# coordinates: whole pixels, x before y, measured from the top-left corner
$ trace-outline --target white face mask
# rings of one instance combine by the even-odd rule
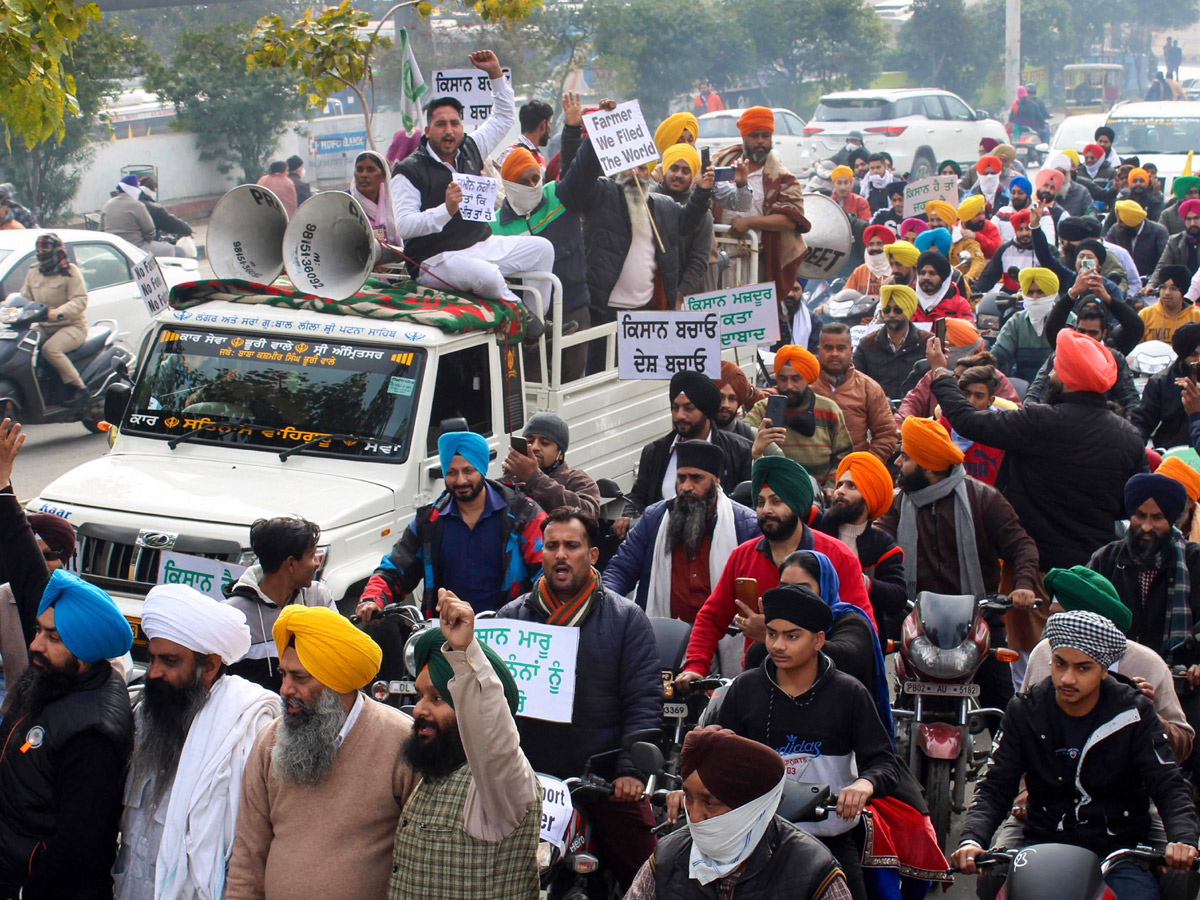
[[[1000,179],[1000,174],[986,173],[979,176],[979,182],[981,193],[987,198],[994,197],[999,187]]]
[[[689,863],[689,876],[704,885],[725,876],[742,864],[754,851],[774,817],[782,797],[786,776],[770,791],[761,797],[721,815],[698,822],[689,821],[688,826],[692,841]]]
[[[540,205],[544,198],[541,185],[531,187],[508,181],[504,181],[505,196],[513,210],[520,216],[524,217],[529,215]]]
[[[1054,304],[1058,299],[1058,293],[1037,298],[1028,298],[1023,295],[1023,307],[1028,316],[1029,320],[1035,331],[1039,336],[1043,333],[1045,322]]]

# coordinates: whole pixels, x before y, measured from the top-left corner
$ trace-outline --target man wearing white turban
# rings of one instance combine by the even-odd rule
[[[134,751],[125,791],[121,849],[114,870],[117,900],[220,900],[224,897],[226,865],[231,855],[244,766],[258,731],[282,712],[279,696],[224,669],[244,656],[250,645],[250,633],[242,612],[180,584],[153,587],[144,602],[141,626],[149,639],[150,662],[141,704],[137,707]]]

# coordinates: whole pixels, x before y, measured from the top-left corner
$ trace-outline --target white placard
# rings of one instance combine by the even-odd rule
[[[563,781],[541,773],[537,774],[543,790],[540,839],[554,845],[561,851],[565,850],[564,838],[573,810],[569,788]]]
[[[463,194],[459,210],[463,219],[468,221],[489,222],[496,219],[496,200],[498,188],[498,179],[482,176],[477,176],[455,172],[452,177],[453,182],[461,186]]]
[[[150,316],[154,316],[169,306],[169,290],[157,261],[152,254],[148,253],[143,259],[134,264],[134,274],[145,304]]]
[[[202,593],[219,601],[225,599],[224,587],[236,582],[245,571],[246,567],[217,560],[169,551],[165,551],[160,554],[159,570],[157,580],[159,584],[183,584],[194,588]]]
[[[942,200],[949,203],[956,208],[959,201],[957,176],[948,176],[935,176],[917,181],[907,185],[904,192],[903,216],[907,218],[921,215],[930,200]]]
[[[611,176],[644,165],[650,165],[658,160],[659,154],[637,100],[631,100],[610,111],[602,110],[584,115],[586,129],[605,174]]]
[[[530,622],[493,619],[486,622],[486,628],[476,622],[475,637],[496,652],[517,681],[519,695],[517,715],[554,722],[570,723],[572,718],[579,634],[579,628],[544,625]]]
[[[473,131],[483,124],[491,114],[493,100],[490,79],[487,74],[476,68],[434,70],[432,81],[432,94],[426,93],[426,100],[447,97],[453,97],[463,105],[463,124],[465,128]],[[512,86],[511,68],[502,66],[502,74]]]
[[[718,313],[714,311],[648,312],[622,312],[618,312],[619,379],[624,380],[668,380],[677,372],[685,370],[699,371],[713,379],[720,378],[721,335]]]
[[[685,308],[694,311],[716,311],[720,317],[721,348],[747,345],[772,344],[780,339],[780,324],[774,283],[770,282],[704,293],[685,298]]]

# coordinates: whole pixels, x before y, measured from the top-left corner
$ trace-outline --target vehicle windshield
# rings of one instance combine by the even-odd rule
[[[927,637],[938,647],[944,649],[952,649],[964,641],[971,631],[976,610],[976,599],[969,595],[946,595],[927,592],[923,592],[919,597],[920,616],[923,629]]]
[[[3,249],[0,249],[0,262],[3,262],[4,259],[11,255],[12,251]]]
[[[1184,154],[1200,145],[1200,118],[1145,117],[1133,119],[1110,119],[1107,124],[1115,131],[1113,146],[1118,155],[1123,156],[1143,154]]]
[[[879,121],[892,118],[890,104],[882,98],[837,98],[825,97],[820,100],[812,119],[813,123],[823,121],[829,122],[836,121],[858,122],[863,121]]]
[[[1078,122],[1073,119],[1085,117],[1068,117],[1062,124],[1055,138],[1053,150],[1074,149],[1081,152],[1083,147],[1094,142],[1094,134],[1096,127],[1103,123],[1099,121],[1089,121]]]
[[[730,138],[740,140],[741,136],[737,126],[737,116],[717,116],[710,118],[699,118],[699,138]]]
[[[199,431],[194,440],[232,444],[244,448],[280,451],[324,437],[328,438],[304,451],[309,454],[398,462],[407,459],[426,353],[420,349],[395,349],[337,341],[187,328],[171,325],[161,330],[137,384],[122,430],[141,435],[170,438]]]

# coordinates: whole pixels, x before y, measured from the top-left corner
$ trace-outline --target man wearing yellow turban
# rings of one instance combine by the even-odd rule
[[[282,675],[283,715],[260,731],[246,765],[233,852],[226,884],[227,897],[328,897],[386,898],[398,820],[417,779],[401,750],[412,730],[411,720],[394,708],[366,698],[360,690],[377,675],[382,654],[378,645],[343,616],[328,608],[291,605],[282,608],[273,629]],[[321,854],[313,849],[343,844],[349,835],[355,844],[355,854]]]
[[[665,119],[657,128],[654,135],[654,142],[660,156],[664,155],[670,146],[682,143],[694,146],[699,130],[697,118],[690,112],[680,112],[672,115]],[[698,164],[694,172],[699,172]]]
[[[911,319],[918,305],[918,299],[914,289],[905,284],[886,284],[881,287],[880,316],[884,326],[864,336],[853,354],[854,368],[876,381],[890,400],[902,400],[918,379],[913,367],[925,358],[925,344],[932,336],[932,332],[912,326]]]
[[[774,362],[777,389],[786,399],[784,422],[774,422],[763,428],[769,396],[758,402],[745,417],[746,423],[758,429],[752,452],[753,458],[780,453],[803,466],[817,482],[831,481],[840,460],[853,450],[852,440],[840,408],[831,400],[816,394],[810,386],[820,376],[820,367],[815,355],[799,345],[786,345],[776,350]]]
[[[1059,297],[1059,279],[1051,269],[1039,267],[1029,267],[1019,271],[1018,278],[1024,305],[1004,323],[991,349],[999,368],[1010,376],[1032,382],[1053,350],[1045,333],[1046,319]],[[1070,314],[1069,323],[1074,325],[1074,315]]]
[[[1001,245],[1001,236],[997,227],[989,218],[993,210],[991,206],[982,194],[973,194],[966,197],[960,204],[957,211],[961,224],[960,229],[963,240],[973,239],[977,241],[985,260],[989,262]]]
[[[830,177],[833,189],[832,197],[848,216],[859,219],[863,222],[870,222],[872,212],[867,199],[853,190],[854,184],[853,170],[849,166],[839,165],[832,170]]]
[[[1170,235],[1165,227],[1148,215],[1149,197],[1142,196],[1142,203],[1135,199],[1118,199],[1114,205],[1116,221],[1108,230],[1105,236],[1106,240],[1127,250],[1132,257],[1138,273],[1145,280],[1150,279],[1165,251]],[[1161,200],[1155,207],[1161,206]]]

